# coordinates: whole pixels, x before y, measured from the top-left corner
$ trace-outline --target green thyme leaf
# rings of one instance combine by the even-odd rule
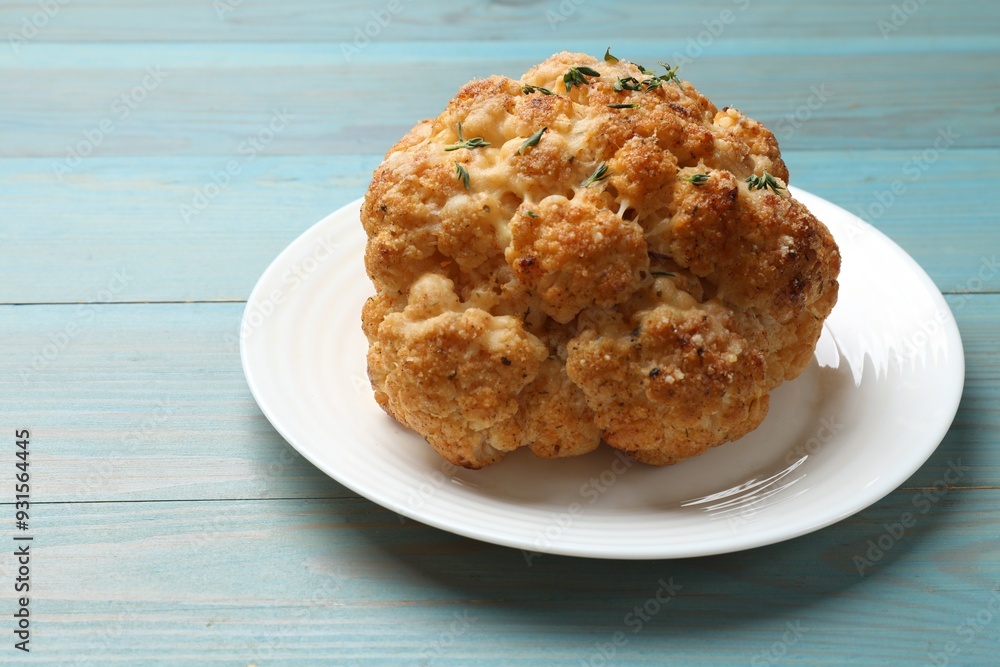
[[[539,218],[538,214],[533,211],[529,210],[526,213],[527,216],[531,218]]]
[[[547,127],[543,127],[537,131],[524,141],[518,151],[519,155],[523,153],[526,149],[534,146],[538,144],[543,134],[547,131]]]
[[[677,76],[677,72],[680,66],[679,65],[671,69],[669,65],[661,62],[659,64],[667,70],[666,74],[660,76],[658,80],[665,82],[673,81],[683,92],[683,86],[680,80]]]
[[[640,82],[634,77],[619,78],[613,85],[614,90],[620,92],[624,89],[634,91],[638,91],[642,88]]]
[[[609,174],[609,170],[607,165],[605,162],[601,162],[590,177],[583,183],[583,187],[585,188],[606,178]]]
[[[604,61],[613,64],[618,63],[619,59],[611,54],[610,53],[610,47],[608,47],[604,56]]]
[[[639,104],[635,103],[630,104],[609,104],[605,106],[615,109],[630,109],[639,107]]]
[[[457,177],[463,184],[467,191],[470,187],[470,175],[466,168],[463,165],[456,161],[455,164]]]
[[[524,94],[530,94],[536,92],[540,92],[545,95],[552,95],[553,92],[544,87],[524,84],[521,89]]]
[[[662,86],[664,82],[674,81],[683,92],[683,85],[677,75],[679,66],[672,68],[667,64],[661,62],[660,65],[667,70],[666,74],[656,76],[655,73],[639,66],[643,74],[647,75],[651,75],[651,78],[642,80],[641,85],[645,87],[646,91],[653,90]]]
[[[779,191],[785,189],[784,186],[781,186],[774,177],[765,170],[762,176],[752,175],[745,180],[748,185],[750,190],[757,190],[770,189],[776,194],[780,194]]]
[[[706,174],[700,173],[696,173],[689,176],[682,177],[681,180],[691,183],[696,186],[702,185],[708,181],[710,177]]]
[[[651,274],[655,276],[662,276],[675,277],[676,275],[675,273],[663,271],[651,271]]]
[[[481,137],[475,137],[465,141],[462,135],[461,121],[457,125],[457,132],[459,140],[457,143],[447,146],[443,149],[446,151],[452,151],[464,148],[467,149],[472,149],[491,145]]]
[[[490,146],[491,144],[480,137],[475,137],[468,140],[465,140],[447,147],[444,149],[447,151],[454,151],[462,148],[471,149]]]
[[[568,93],[576,85],[584,86],[588,84],[586,77],[601,77],[600,73],[590,67],[582,66],[577,67],[570,67],[563,78],[564,84]]]

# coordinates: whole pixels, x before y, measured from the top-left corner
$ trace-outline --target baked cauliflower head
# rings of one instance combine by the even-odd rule
[[[369,342],[368,368],[377,403],[398,421],[420,433],[440,454],[456,465],[480,469],[522,446],[545,458],[579,455],[596,449],[602,440],[645,464],[669,465],[749,433],[766,417],[770,390],[804,370],[838,294],[839,252],[827,228],[785,190],[788,174],[772,132],[731,107],[719,110],[672,69],[659,76],[630,62],[563,51],[533,68],[519,80],[496,76],[467,83],[437,118],[420,122],[390,150],[374,175],[360,215],[368,236],[365,267],[378,292],[364,305],[363,328]]]

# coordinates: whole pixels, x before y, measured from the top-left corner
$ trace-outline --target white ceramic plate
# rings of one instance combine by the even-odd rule
[[[770,412],[762,426],[747,437],[671,467],[655,468],[629,462],[607,447],[576,459],[542,460],[520,449],[498,465],[479,471],[460,470],[443,461],[423,439],[386,416],[375,403],[366,377],[366,341],[359,326],[362,304],[373,291],[363,266],[365,235],[359,221],[359,200],[321,220],[284,250],[263,274],[248,301],[241,328],[241,359],[251,392],[272,425],[307,459],[350,489],[399,514],[454,533],[523,550],[529,563],[533,552],[622,559],[676,558],[724,553],[778,542],[830,525],[874,503],[905,481],[934,452],[954,418],[964,385],[964,355],[958,331],[945,300],[921,268],[886,236],[844,210],[795,188],[792,194],[830,227],[843,253],[840,300],[828,321],[812,364],[799,378],[773,392]]]

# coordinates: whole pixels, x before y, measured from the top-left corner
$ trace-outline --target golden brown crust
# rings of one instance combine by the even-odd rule
[[[570,202],[559,195],[548,198],[531,208],[522,207],[510,222],[511,243],[506,250],[506,258],[516,277],[527,290],[539,294],[544,311],[559,323],[568,323],[584,308],[592,304],[607,307],[626,301],[641,281],[640,272],[648,266],[647,249],[642,229],[635,223],[623,220],[610,211],[580,197]]]
[[[764,385],[765,363],[761,328],[752,320],[742,317],[715,300],[701,304],[674,287],[673,281],[661,277],[656,286],[662,303],[650,311],[640,311],[626,320],[603,312],[589,315],[579,335],[569,345],[567,368],[570,378],[581,387],[609,444],[644,462],[659,465],[669,464],[699,454],[708,448],[739,437],[756,427],[766,414],[768,395]]]
[[[590,452],[602,439],[643,462],[667,465],[739,437],[756,427],[767,413],[768,391],[803,371],[837,295],[840,257],[829,231],[783,189],[789,176],[772,132],[731,107],[720,110],[685,81],[654,81],[631,62],[605,63],[587,55],[562,52],[531,69],[519,82],[497,75],[465,84],[439,117],[421,122],[393,147],[375,173],[361,212],[367,234],[366,267],[378,293],[365,306],[362,325],[369,340],[369,373],[378,403],[400,422],[417,430],[443,455],[457,465],[480,467],[500,460],[507,451],[526,446],[542,457],[567,456]],[[570,67],[589,66],[601,74],[567,90],[563,78]],[[766,172],[776,178],[780,191],[750,189],[746,178]],[[445,151],[459,141],[459,123],[464,140],[475,138],[490,145]],[[641,90],[614,90],[618,79],[639,82]],[[458,164],[470,176],[467,188],[456,171]]]
[[[388,314],[379,326],[376,334],[379,344],[377,367],[384,378],[382,390],[386,398],[384,405],[397,420],[425,435],[433,446],[447,458],[459,465],[475,468],[500,460],[501,454],[491,443],[490,430],[503,430],[518,411],[518,398],[521,390],[535,379],[548,351],[536,337],[526,332],[520,320],[507,316],[494,316],[478,308],[462,306],[455,295],[451,281],[437,274],[427,273],[411,288],[408,305],[403,311]]]

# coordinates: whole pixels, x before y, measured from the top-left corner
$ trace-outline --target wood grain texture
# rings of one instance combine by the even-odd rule
[[[211,300],[244,300],[266,266],[291,240],[330,212],[363,194],[380,155],[314,156],[260,156],[248,161],[237,154],[231,156],[91,158],[60,182],[47,159],[0,159],[0,213],[5,223],[0,229],[0,243],[11,259],[0,264],[0,303]],[[1000,214],[984,193],[1000,178],[1000,150],[951,149],[921,170],[913,160],[920,151],[785,151],[793,183],[868,219],[910,253],[946,293],[975,289],[992,293],[1000,290],[1000,276],[995,273],[981,285],[974,280],[984,263],[1000,252]],[[239,172],[217,191],[213,179],[233,157],[239,159]],[[890,191],[897,179],[905,189],[898,197]],[[121,270],[127,280],[114,281]],[[195,201],[207,192],[215,196]]]
[[[716,558],[625,563],[542,555],[528,566],[520,551],[472,541],[407,521],[365,500],[79,504],[42,506],[36,526],[34,608],[38,621],[30,664],[383,665],[562,665],[599,664],[600,647],[615,647],[614,664],[702,664],[747,664],[773,650],[790,664],[921,664],[953,640],[961,650],[953,664],[988,665],[996,653],[1000,619],[996,613],[967,640],[960,628],[987,608],[1000,583],[997,558],[998,491],[952,490],[922,514],[910,491],[897,491],[879,504],[826,530],[782,544]],[[916,515],[915,524],[890,542],[882,525],[897,523],[906,511]],[[870,545],[881,539],[885,548],[864,564]],[[19,664],[6,649],[0,663]],[[670,602],[664,590],[660,581],[675,589]],[[790,623],[800,635],[787,634]]]
[[[766,36],[769,40],[820,39],[883,39],[878,21],[892,19],[892,5],[856,0],[842,0],[834,6],[804,3],[793,0],[709,0],[697,3],[665,3],[660,0],[636,0],[616,4],[579,0],[464,0],[435,3],[400,0],[388,21],[389,0],[367,3],[327,2],[316,0],[276,3],[257,0],[184,1],[163,5],[102,0],[80,4],[67,2],[37,33],[37,41],[81,41],[85,42],[302,41],[333,42],[350,41],[374,19],[373,13],[381,13],[383,26],[375,38],[384,41],[417,40],[444,42],[467,39],[472,35],[484,41],[506,42],[515,39],[538,41],[572,38],[634,40],[652,39],[684,41],[706,29],[703,22],[719,21],[721,12],[729,10],[733,16],[724,33],[727,40]],[[887,33],[893,37],[912,36],[927,40],[956,37],[994,36],[1000,29],[1000,21],[980,3],[925,3],[899,30]],[[19,33],[25,17],[31,18],[38,8],[32,1],[0,1],[0,28]],[[954,40],[943,41],[934,46],[955,48]]]
[[[0,422],[31,429],[35,436],[36,492],[48,502],[348,497],[353,495],[297,455],[272,428],[254,404],[240,367],[237,334],[243,305],[235,304],[163,304],[0,307],[0,319],[6,323],[5,341],[0,351]],[[974,468],[956,486],[1000,488],[1000,394],[996,381],[1000,374],[1000,361],[995,334],[1000,325],[1000,295],[949,296],[966,346],[967,384],[955,425],[930,460],[906,484],[907,488],[930,488],[940,481],[950,462],[958,459]],[[61,348],[56,346],[72,325],[77,327]]]
[[[364,3],[317,0],[182,0],[166,3],[95,0],[0,0],[0,428],[31,428],[33,489],[32,653],[28,657],[0,643],[0,665],[534,665],[934,664],[994,666],[1000,645],[1000,350],[1000,277],[992,268],[1000,251],[1000,218],[990,197],[1000,176],[1000,4],[972,2],[739,0],[598,2],[594,0],[400,1],[401,11],[376,29],[369,25],[390,1]],[[261,272],[283,247],[321,217],[361,195],[383,152],[419,118],[437,114],[464,81],[496,73],[515,76],[562,48],[600,55],[610,43],[618,55],[644,63],[685,60],[680,73],[721,106],[731,103],[775,129],[796,184],[869,219],[915,257],[949,298],[965,342],[968,381],[954,426],[929,461],[889,497],[833,526],[787,543],[713,558],[626,563],[544,556],[528,565],[520,551],[475,542],[408,521],[351,493],[295,454],[254,405],[241,372],[236,335],[244,300]],[[12,558],[0,558],[0,634],[10,642]],[[940,486],[946,467],[958,461],[972,469],[953,486]],[[679,588],[669,604],[654,605],[662,578]],[[214,195],[212,179],[232,161],[239,169]],[[917,521],[900,536],[888,532],[909,511]],[[918,495],[936,488],[943,494],[923,512]],[[945,150],[933,148],[941,130],[956,135]],[[211,196],[194,213],[182,211],[198,194]],[[657,610],[637,626],[636,606]],[[366,27],[375,35],[369,44],[352,42]],[[9,446],[0,453],[5,471],[14,459]],[[905,189],[886,205],[894,180]],[[12,497],[0,495],[0,509],[10,513]]]
[[[333,44],[121,44],[88,48],[82,57],[77,45],[30,43],[20,56],[0,49],[6,104],[0,111],[0,128],[5,134],[0,157],[47,157],[70,162],[74,151],[104,157],[120,155],[233,155],[247,138],[260,135],[276,111],[289,115],[288,124],[265,145],[267,154],[317,155],[383,153],[420,118],[437,115],[463,83],[497,73],[519,78],[532,65],[564,47],[601,55],[607,41],[556,44],[518,43],[483,53],[480,41],[437,45],[429,54],[421,44],[378,42],[349,64]],[[682,75],[720,106],[731,104],[777,130],[785,150],[888,148],[924,149],[933,144],[940,129],[954,128],[954,147],[1000,148],[1000,126],[994,122],[1000,83],[993,74],[1000,66],[1000,53],[995,48],[980,52],[851,53],[813,53],[805,42],[791,67],[789,53],[746,51],[719,56],[704,55],[685,67]],[[620,54],[648,64],[669,57],[663,42],[639,43]],[[812,103],[811,119],[785,138],[780,124],[785,117]]]
[[[298,456],[271,427],[252,400],[240,367],[238,333],[243,304],[190,304],[182,305],[29,306],[2,308],[8,336],[0,354],[3,358],[3,423],[23,424],[33,432],[36,497],[52,501],[127,499],[328,497],[346,494],[345,490]]]

